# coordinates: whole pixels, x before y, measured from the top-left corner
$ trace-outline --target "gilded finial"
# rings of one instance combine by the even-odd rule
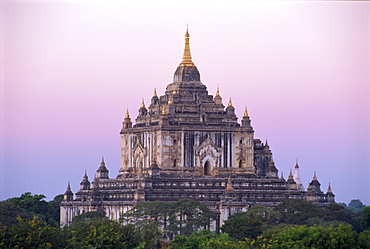
[[[154,87],[154,92],[153,97],[157,97],[156,87],[155,89]]]
[[[229,100],[228,106],[232,106],[232,101],[231,96]]]
[[[185,38],[185,45],[183,57],[182,62],[181,61],[180,66],[195,66],[195,65],[192,61],[190,50],[189,39],[190,36],[188,30],[188,26],[186,31]]]
[[[248,117],[249,116],[248,111],[246,106],[244,112],[244,117]]]
[[[219,87],[217,87],[216,96],[220,96],[219,89]]]
[[[145,108],[144,98],[143,100],[142,98],[141,108]]]
[[[172,97],[169,97],[168,104],[168,105],[172,105],[173,101],[172,103]]]
[[[129,112],[127,108],[125,118],[130,118]]]
[[[172,93],[173,94],[177,94],[177,89],[175,88]]]

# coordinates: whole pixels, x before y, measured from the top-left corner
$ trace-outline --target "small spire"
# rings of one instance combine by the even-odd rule
[[[269,145],[268,144],[268,140],[266,138],[265,146],[268,147]]]
[[[156,87],[155,89],[154,87],[154,90],[153,97],[157,97]]]
[[[232,185],[231,178],[231,176],[229,176],[227,185],[226,190],[227,191],[234,191],[234,189]]]
[[[329,184],[327,192],[329,193],[332,193],[332,191],[330,183]]]
[[[296,158],[296,163],[295,168],[299,168],[298,162],[298,158]]]
[[[143,100],[142,98],[141,108],[145,108],[144,98]]]
[[[188,30],[188,26],[186,31],[185,38],[185,45],[183,57],[182,62],[181,61],[180,66],[195,66],[195,65],[192,61],[192,59],[190,51],[189,38],[190,36]]]
[[[177,94],[177,89],[174,89],[172,93],[173,94]]]
[[[290,173],[288,177],[289,179],[293,179],[293,177],[292,170],[290,168]]]
[[[170,96],[168,101],[168,105],[172,105],[173,101],[172,103],[172,97]]]
[[[71,191],[70,182],[68,180],[67,191]]]
[[[125,118],[130,118],[129,112],[127,108]]]
[[[87,179],[88,178],[86,169],[85,171],[84,178]]]
[[[314,171],[314,173],[313,180],[317,181],[316,171]]]
[[[281,179],[284,179],[284,176],[282,171],[281,174]]]
[[[105,165],[104,158],[103,156],[102,158],[101,165]]]
[[[230,96],[228,106],[232,106],[232,100]]]
[[[248,117],[249,116],[248,111],[246,106],[244,112],[244,117]]]
[[[220,96],[219,89],[219,87],[217,87],[216,94],[216,96]]]

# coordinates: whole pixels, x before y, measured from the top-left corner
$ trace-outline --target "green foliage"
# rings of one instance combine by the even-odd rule
[[[348,209],[355,213],[361,212],[362,210],[365,206],[359,199],[353,199],[348,205]]]
[[[361,225],[362,229],[366,230],[370,230],[370,206],[366,206],[368,207],[364,207],[362,213]]]
[[[31,214],[27,212],[23,209],[14,203],[10,201],[3,201],[1,202],[0,203],[0,223],[7,226],[13,226],[17,224],[18,224],[17,217],[26,218],[32,218]]]
[[[65,248],[66,244],[65,242],[67,235],[64,230],[60,228],[52,227],[43,222],[36,216],[33,219],[25,220],[21,218],[18,218],[18,225],[11,227],[1,227],[2,232],[0,240],[0,248],[5,248]]]
[[[311,218],[316,217],[320,218],[324,216],[324,210],[319,207],[311,202],[307,201],[291,199],[287,199],[273,209],[278,212],[280,216],[279,222],[281,223],[297,225],[307,225],[307,220]]]
[[[357,239],[357,234],[352,229],[350,225],[340,225],[336,227],[318,227],[314,226],[310,227],[304,226],[294,226],[276,230],[274,232],[268,231],[250,244],[258,248],[305,248],[328,249],[351,248],[357,248],[358,244]]]
[[[151,224],[163,227],[166,234],[167,234],[171,240],[174,234],[180,234],[188,236],[193,232],[202,228],[209,226],[211,221],[215,218],[215,215],[206,205],[191,199],[182,199],[173,203],[165,203],[157,201],[155,202],[143,202],[138,204],[125,214],[125,218],[121,222],[128,222],[140,226],[148,224]]]
[[[370,231],[368,230],[364,230],[366,231],[361,232],[358,237],[358,242],[359,248],[370,248]]]
[[[14,225],[14,220],[16,216],[20,216],[24,218],[28,218],[32,217],[36,215],[44,221],[53,226],[58,226],[60,218],[60,211],[59,207],[60,205],[61,199],[60,199],[62,195],[56,196],[53,201],[48,202],[44,200],[46,198],[45,195],[39,194],[32,195],[30,192],[27,192],[18,197],[9,198],[7,201],[12,203],[23,210],[22,213],[18,208],[18,210],[13,206],[11,209],[13,213],[8,214],[12,216],[12,220],[11,224]],[[0,207],[0,217],[3,212]],[[7,206],[7,204],[3,202],[0,202]],[[15,213],[18,212],[18,215]]]
[[[181,235],[176,236],[175,240],[171,243],[170,249],[231,249],[235,249],[250,248],[245,241],[243,242],[237,241],[233,239],[226,233],[218,234],[216,232],[212,232],[208,230],[201,230],[201,231],[193,233],[190,237],[186,237]]]
[[[255,238],[262,233],[262,222],[256,218],[252,218],[252,217],[248,215],[248,211],[247,213],[237,213],[233,215],[227,220],[225,222],[221,229],[223,233],[228,233],[231,237],[236,239],[239,240],[243,240],[246,238]]]

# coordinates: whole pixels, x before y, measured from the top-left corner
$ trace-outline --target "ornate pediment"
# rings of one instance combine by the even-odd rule
[[[207,159],[212,161],[213,166],[215,166],[217,164],[218,160],[222,153],[222,148],[217,147],[214,143],[210,137],[207,137],[205,141],[203,141],[196,149],[195,147],[195,152],[198,158],[198,164],[203,165],[206,161]]]

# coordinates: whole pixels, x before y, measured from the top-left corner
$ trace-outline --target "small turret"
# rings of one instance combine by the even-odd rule
[[[280,179],[284,181],[285,181],[285,179],[283,173],[284,172],[281,172],[281,176]]]
[[[320,188],[321,184],[319,182],[316,175],[316,171],[314,171],[314,175],[312,180],[309,185],[307,189],[307,193],[309,194],[313,193],[311,194],[322,194],[322,192]]]
[[[245,107],[244,114],[242,120],[242,126],[248,128],[252,128],[251,126],[251,122],[248,112],[247,107]]]
[[[70,182],[68,182],[67,188],[65,193],[64,194],[64,201],[73,201],[73,195],[74,195],[72,191],[71,192]]]
[[[127,108],[126,113],[125,118],[124,118],[122,130],[124,129],[131,128],[132,128],[132,124],[128,109]]]
[[[142,99],[142,103],[139,109],[139,116],[146,116],[148,111],[147,110],[145,106],[144,99]]]
[[[230,97],[228,105],[226,108],[226,115],[231,116],[235,116],[235,109],[232,104],[232,100],[231,97]]]
[[[109,175],[108,177],[109,172],[105,165],[104,158],[103,156],[102,158],[102,163],[101,161],[100,166],[96,172],[96,175],[98,179],[109,179]]]
[[[327,191],[327,194],[326,192],[325,197],[328,203],[334,203],[335,201],[335,196],[332,191],[330,183],[329,184]]]
[[[80,184],[80,190],[90,190],[90,180],[89,182],[88,178],[86,170],[83,178],[83,179]]]
[[[214,99],[214,103],[218,105],[222,105],[222,97],[221,97],[219,92],[219,88],[217,87],[216,95],[215,95]]]
[[[291,190],[295,190],[297,189],[297,185],[295,181],[294,180],[292,172],[292,170],[290,170],[290,173],[288,177],[287,184],[287,188]]]

